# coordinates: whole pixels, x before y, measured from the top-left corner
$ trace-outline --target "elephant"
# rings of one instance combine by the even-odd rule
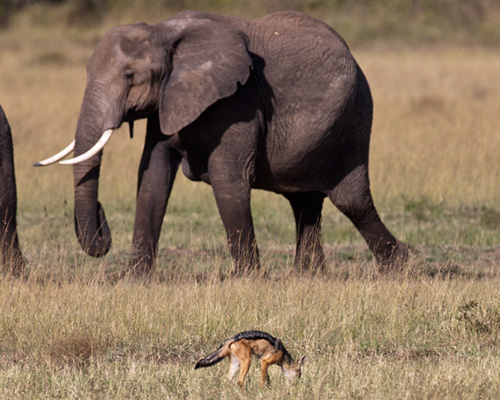
[[[3,265],[3,270],[16,274],[21,274],[24,269],[24,261],[20,247],[17,231],[16,213],[17,211],[17,196],[13,152],[13,146],[11,129],[3,109],[0,105],[0,187],[1,191],[0,196],[0,215],[2,226],[0,233],[0,242]]]
[[[358,229],[381,266],[402,265],[408,256],[407,246],[393,236],[380,219],[370,192],[368,160],[373,104],[370,89],[366,79],[344,40],[325,23],[299,12],[282,11],[256,19],[248,19],[200,11],[183,11],[156,25],[141,23],[115,27],[106,33],[97,45],[87,65],[87,81],[76,129],[75,140],[63,151],[35,165],[47,165],[58,161],[73,151],[76,157],[59,163],[73,165],[75,205],[74,214],[76,234],[83,249],[93,257],[107,254],[111,244],[111,236],[103,208],[98,200],[98,183],[103,149],[113,132],[127,121],[132,135],[134,120],[147,118],[145,143],[139,168],[133,240],[129,267],[141,274],[150,272],[157,256],[160,230],[179,165],[188,179],[211,185],[226,233],[235,273],[258,268],[260,264],[250,206],[250,189],[262,189],[283,195],[291,205],[296,224],[296,251],[294,267],[300,270],[324,268],[325,259],[321,238],[321,217],[323,201],[327,197]]]

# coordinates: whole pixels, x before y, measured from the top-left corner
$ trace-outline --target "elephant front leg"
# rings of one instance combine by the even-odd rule
[[[131,254],[129,265],[134,274],[139,275],[150,273],[158,251],[158,244],[161,228],[167,205],[181,157],[179,153],[169,147],[168,140],[161,132],[157,121],[149,119],[148,124],[145,145],[140,165],[139,172],[135,220]]]

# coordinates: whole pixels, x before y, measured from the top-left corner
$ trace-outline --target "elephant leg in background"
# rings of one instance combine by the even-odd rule
[[[158,117],[150,117],[148,121],[145,145],[139,169],[136,210],[131,257],[129,266],[134,273],[138,275],[150,272],[157,255],[159,236],[168,201],[176,174],[181,158],[180,154],[168,147],[168,138],[160,132]]]
[[[316,270],[325,268],[325,259],[321,239],[321,214],[323,202],[325,195],[321,193],[313,193],[300,193],[286,194],[285,196],[289,201],[292,207],[296,224],[296,242],[295,269],[299,271],[311,269]]]

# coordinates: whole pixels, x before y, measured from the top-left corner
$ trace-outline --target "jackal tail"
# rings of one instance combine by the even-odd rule
[[[198,361],[194,368],[195,369],[208,367],[216,364],[225,358],[230,354],[229,349],[229,345],[235,341],[233,340],[228,340],[215,351],[203,358]]]

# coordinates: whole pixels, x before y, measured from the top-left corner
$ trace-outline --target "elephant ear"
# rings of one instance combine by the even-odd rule
[[[159,96],[160,126],[163,133],[167,135],[174,134],[197,119],[203,111],[218,100],[230,96],[236,92],[239,83],[244,84],[249,77],[252,60],[248,50],[249,39],[242,31],[214,20],[188,18],[168,21],[163,24],[163,29],[167,30],[170,37],[174,36],[171,53],[172,67],[170,75],[163,84]]]

